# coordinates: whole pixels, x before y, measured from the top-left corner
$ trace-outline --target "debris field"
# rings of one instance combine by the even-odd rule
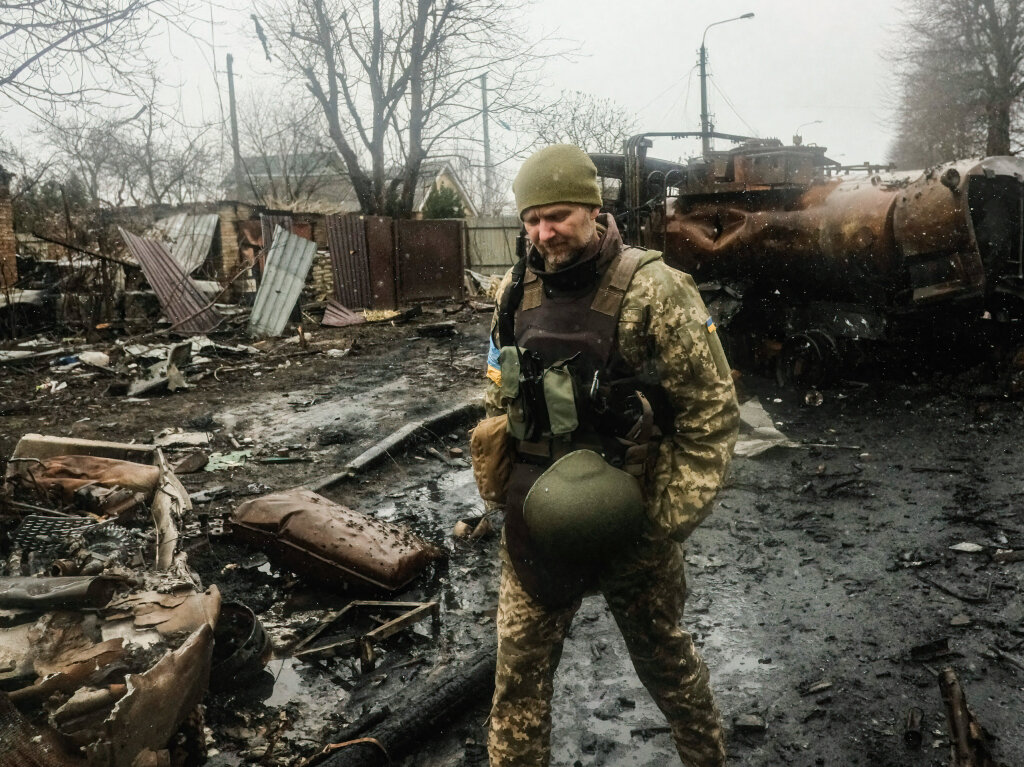
[[[484,765],[501,515],[485,513],[468,462],[468,431],[479,417],[489,313],[469,303],[430,302],[390,321],[296,331],[260,342],[233,328],[173,336],[24,339],[0,361],[0,448],[7,474],[0,503],[0,688],[6,692],[0,718],[0,765],[33,763],[17,748],[50,748],[47,764],[334,764]],[[711,517],[686,544],[688,597],[685,621],[707,660],[729,736],[731,765],[948,765],[956,752],[976,764],[1024,764],[1024,519],[1018,450],[1024,410],[980,369],[934,366],[807,393],[749,373],[739,380],[745,422],[737,457]],[[573,626],[556,682],[553,765],[664,765],[675,759],[665,724],[633,673],[623,645],[600,598],[586,600]]]

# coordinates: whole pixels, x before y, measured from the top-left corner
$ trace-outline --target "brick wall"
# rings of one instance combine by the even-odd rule
[[[325,298],[333,294],[333,276],[330,256],[326,250],[319,250],[314,257],[308,278],[307,283],[318,300]]]
[[[9,186],[11,176],[0,166],[0,289],[11,287],[17,281],[17,270],[12,208]]]

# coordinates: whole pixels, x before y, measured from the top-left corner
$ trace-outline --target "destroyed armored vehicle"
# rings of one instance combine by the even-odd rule
[[[868,165],[845,168],[827,157],[825,147],[792,144],[714,133],[715,137],[737,141],[736,149],[710,152],[688,162],[671,162],[647,156],[655,138],[692,137],[698,133],[649,133],[630,138],[622,155],[592,154],[606,193],[604,208],[614,214],[628,242],[663,251],[667,262],[693,275],[727,343],[733,363],[742,368],[771,358],[782,380],[814,387],[857,360],[874,344],[935,342],[939,350],[962,338],[981,339],[1005,356],[1017,347],[1016,330],[1024,313],[1024,228],[1024,160],[1008,156],[963,160],[920,171],[898,172]]]

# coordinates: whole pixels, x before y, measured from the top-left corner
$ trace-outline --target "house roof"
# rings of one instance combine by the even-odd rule
[[[308,177],[330,178],[330,203],[341,211],[354,212],[359,210],[358,199],[341,159],[335,152],[317,152],[293,155],[287,171],[293,174],[301,174]],[[473,216],[478,215],[478,210],[454,166],[447,160],[428,160],[422,163],[413,202],[413,211],[420,212],[439,176],[446,175],[460,196],[467,214]],[[286,170],[280,157],[266,158],[242,157],[242,164],[249,176],[253,179],[282,176]],[[386,177],[391,178],[398,176],[402,169],[396,166],[386,170]],[[318,193],[312,196],[323,196]]]

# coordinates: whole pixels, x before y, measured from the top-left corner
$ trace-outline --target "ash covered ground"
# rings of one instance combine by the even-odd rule
[[[686,545],[689,596],[684,623],[703,649],[729,735],[730,765],[947,765],[949,736],[936,676],[947,665],[956,670],[975,716],[991,734],[995,758],[1004,765],[1024,765],[1024,561],[998,561],[996,551],[1024,549],[1024,489],[1020,466],[1022,405],[1004,398],[976,371],[931,371],[825,390],[820,407],[806,407],[802,391],[779,389],[771,380],[747,373],[740,380],[742,397],[756,396],[796,447],[778,447],[756,458],[737,458],[713,514]],[[330,475],[377,440],[407,423],[480,396],[488,316],[467,309],[442,317],[438,308],[412,323],[315,331],[307,348],[277,340],[262,345],[259,356],[221,361],[190,389],[136,402],[105,394],[111,378],[87,369],[67,373],[65,389],[37,386],[60,377],[44,365],[4,366],[0,378],[0,455],[8,456],[25,432],[144,443],[168,427],[210,431],[216,450],[252,449],[248,462],[234,468],[180,476],[191,493],[209,489],[210,502],[196,504],[185,550],[202,579],[255,610],[280,647],[308,635],[325,610],[342,608],[354,595],[322,589],[272,565],[264,554],[211,534],[210,525],[248,498]],[[372,598],[441,602],[439,633],[424,622],[385,641],[376,668],[364,672],[353,659],[276,659],[252,682],[221,679],[205,700],[211,765],[294,765],[338,739],[348,723],[383,705],[396,706],[414,690],[429,689],[491,640],[497,598],[496,533],[469,542],[450,535],[458,520],[483,513],[468,466],[468,425],[425,441],[374,470],[323,492],[332,499],[375,517],[408,525],[449,554],[400,593]],[[666,765],[676,759],[663,720],[632,671],[624,646],[599,596],[585,601],[573,625],[556,683],[552,765]],[[486,699],[480,699],[399,763],[406,765],[485,765]],[[905,745],[905,719],[914,707],[922,711],[922,745]],[[436,339],[417,332],[426,323],[455,318],[455,335]],[[345,357],[327,356],[328,349],[352,349]]]

